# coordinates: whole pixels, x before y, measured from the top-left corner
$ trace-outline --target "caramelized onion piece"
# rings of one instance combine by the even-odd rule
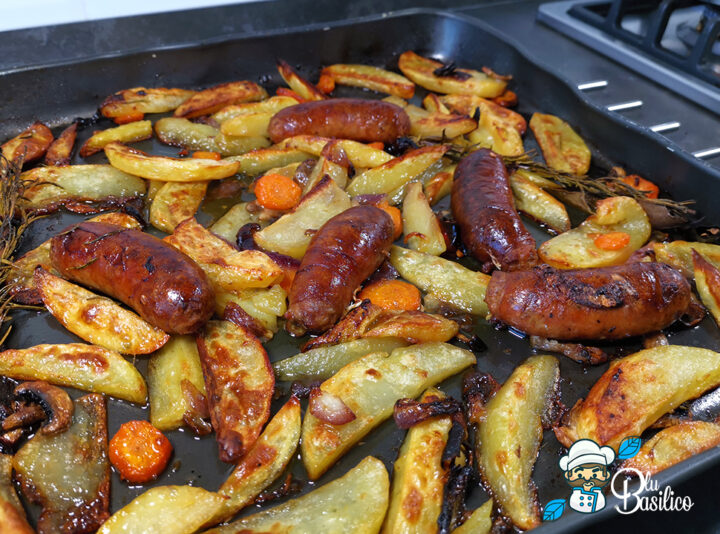
[[[342,425],[350,422],[356,419],[356,415],[352,411],[339,396],[322,390],[319,388],[315,388],[310,392],[309,407],[310,413],[317,418],[333,425]]]

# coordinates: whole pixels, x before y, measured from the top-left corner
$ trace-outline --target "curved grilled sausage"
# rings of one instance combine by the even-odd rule
[[[480,149],[463,158],[455,170],[451,196],[451,210],[459,226],[462,240],[470,253],[483,265],[483,272],[489,272],[493,266],[505,271],[528,269],[538,262],[535,240],[524,227],[514,207],[512,192],[509,185],[507,170],[500,156],[487,149]]]
[[[308,331],[315,333],[323,332],[333,326],[341,316],[358,286],[375,271],[386,257],[392,243],[393,225],[391,217],[384,211],[373,206],[364,205],[351,208],[333,217],[320,228],[313,238],[294,278],[289,294],[289,306],[286,316],[286,328],[292,335],[301,335]]]
[[[112,224],[93,222],[85,222],[68,228],[51,240],[51,261],[63,277],[112,296],[132,308],[145,320],[168,333],[175,334],[188,334],[198,331],[207,321],[214,311],[214,294],[206,275],[196,263],[184,254],[157,238],[138,230],[122,228]]]
[[[544,265],[531,270],[508,273],[494,272],[487,289],[485,299],[494,318],[528,334],[558,340],[615,340],[657,331],[670,325],[688,309],[691,301],[691,287],[680,272],[663,263],[633,263],[617,266],[594,269],[560,270]]]
[[[272,141],[276,143],[286,138],[298,135],[313,135],[334,138],[350,139],[363,142],[379,142],[389,143],[400,137],[407,135],[410,130],[410,119],[402,108],[389,102],[346,98],[307,102],[285,108],[274,115],[269,123],[268,132]]]

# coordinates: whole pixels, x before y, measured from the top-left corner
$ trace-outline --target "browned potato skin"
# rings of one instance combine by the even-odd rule
[[[268,133],[274,144],[286,138],[301,135],[313,135],[334,138],[348,139],[363,142],[379,142],[389,143],[398,138],[410,134],[410,119],[404,110],[398,106],[387,102],[347,98],[308,102],[285,108],[273,116],[268,127]]]
[[[663,263],[633,263],[617,266],[594,269],[560,270],[544,265],[528,271],[508,273],[494,272],[488,287],[485,299],[494,318],[526,333],[556,340],[616,340],[658,331],[670,325],[688,309],[691,299],[690,285],[680,272]]]
[[[462,239],[472,256],[482,263],[484,272],[489,272],[493,265],[503,271],[511,271],[527,269],[535,265],[538,261],[535,241],[523,225],[515,208],[507,170],[500,156],[487,149],[479,149],[462,159],[455,171],[451,197],[451,210],[460,228]]]
[[[294,335],[301,335],[306,331],[321,333],[333,326],[342,314],[360,283],[373,273],[386,258],[392,243],[393,225],[391,217],[384,211],[373,206],[364,205],[351,208],[333,217],[319,229],[311,241],[293,281],[289,294],[289,307],[285,316],[287,320],[286,329]]]
[[[52,143],[48,149],[44,159],[44,164],[51,166],[63,166],[70,165],[73,148],[76,140],[77,130],[77,123],[72,124],[61,132],[61,133]]]
[[[148,234],[132,229],[120,229],[114,225],[103,223],[85,222],[71,227],[52,238],[50,260],[63,277],[112,296],[134,309],[145,320],[168,333],[175,334],[188,334],[196,332],[207,322],[214,310],[214,294],[206,275],[194,261],[170,245]]]

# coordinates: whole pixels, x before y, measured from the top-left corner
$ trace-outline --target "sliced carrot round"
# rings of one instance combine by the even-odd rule
[[[610,232],[612,233],[598,235],[594,240],[594,244],[602,250],[613,251],[621,250],[630,244],[630,235],[624,232]]]
[[[420,309],[421,303],[421,298],[420,291],[412,284],[399,280],[384,280],[370,284],[366,287],[357,295],[361,299],[368,299],[374,304],[384,309],[393,310],[403,310],[407,311]]]
[[[317,86],[318,89],[325,94],[331,93],[335,88],[335,81],[333,77],[326,74],[320,76]]]
[[[137,484],[146,483],[158,477],[166,467],[172,454],[173,448],[170,442],[164,434],[147,421],[141,420],[135,420],[124,423],[109,442],[109,459],[124,480]]]
[[[288,210],[296,206],[299,202],[302,195],[302,189],[294,180],[286,176],[278,174],[271,173],[263,176],[255,182],[254,189],[258,204],[268,209],[279,210]]]

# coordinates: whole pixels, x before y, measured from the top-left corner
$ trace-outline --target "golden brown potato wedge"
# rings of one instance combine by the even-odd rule
[[[544,158],[548,166],[559,171],[577,175],[586,175],[589,169],[591,158],[591,152],[581,137],[563,120],[553,115],[534,113],[530,121],[530,126],[541,149]]]
[[[43,380],[52,384],[72,387],[90,392],[101,393],[132,402],[142,404],[147,400],[147,389],[144,379],[134,366],[118,353],[100,347],[78,343],[69,344],[43,344],[24,349],[10,349],[0,353],[0,374],[19,380]]]
[[[147,490],[111,516],[96,533],[99,534],[164,534],[172,532],[174,534],[194,534],[221,506],[226,498],[216,493],[210,492],[200,487],[186,486],[157,486]]]
[[[432,138],[451,139],[470,132],[477,127],[477,123],[474,119],[462,115],[450,114],[439,112],[430,112],[414,105],[410,105],[404,108],[410,119],[411,123],[410,135],[421,138]]]
[[[156,228],[166,233],[172,233],[179,223],[189,218],[194,217],[205,196],[209,181],[187,183],[175,182],[167,182],[155,193],[149,211],[149,222]]]
[[[184,118],[168,117],[156,121],[155,126],[155,134],[161,142],[174,146],[179,146],[189,150],[196,150],[216,152],[224,156],[236,156],[244,154],[252,150],[268,147],[270,144],[269,140],[263,137],[242,137],[226,136],[218,129],[207,124],[196,123]]]
[[[22,162],[23,165],[37,160],[44,156],[54,139],[53,135],[49,128],[39,121],[37,121],[28,128],[15,137],[9,140],[0,146],[0,151],[5,158],[9,161],[17,164]]]
[[[310,101],[324,100],[328,97],[312,84],[301,76],[284,60],[278,58],[277,65],[278,71],[289,87],[303,99]]]
[[[509,179],[515,201],[515,206],[517,210],[527,215],[554,234],[558,234],[569,231],[571,227],[570,219],[564,204],[520,174],[514,172]]]
[[[428,180],[424,182],[423,189],[425,195],[431,207],[451,193],[453,180],[454,171],[456,166],[455,163],[442,168],[439,172],[431,176]]]
[[[402,210],[404,240],[411,249],[436,256],[440,255],[446,251],[445,240],[440,225],[423,192],[422,184],[415,182],[407,185]]]
[[[489,113],[496,120],[501,122],[506,128],[514,128],[521,135],[525,134],[527,127],[527,123],[523,116],[516,112],[498,105],[490,100],[477,96],[468,94],[452,94],[439,97],[441,103],[445,105],[454,112],[473,117],[479,108],[480,113]]]
[[[630,257],[632,253],[642,247],[648,240],[652,229],[647,214],[637,201],[629,197],[611,197],[597,201],[596,212],[578,226],[547,241],[540,246],[538,253],[543,262],[560,269],[595,268],[622,264]]]
[[[222,123],[221,127],[221,131],[225,136],[246,137],[250,137],[267,136],[269,123],[274,114],[273,112],[256,112],[254,113],[245,113],[237,116]]]
[[[365,458],[356,466],[344,475],[301,497],[293,499],[274,507],[243,518],[237,521],[207,532],[207,534],[268,534],[296,534],[314,532],[326,534],[375,534],[379,531],[388,506],[389,477],[382,461],[370,456]]]
[[[632,468],[641,472],[646,476],[655,474],[701,452],[720,445],[720,424],[700,421],[689,421],[677,424],[661,430],[643,444],[637,455],[623,462],[622,467],[626,469]]]
[[[326,380],[336,373],[344,366],[357,359],[370,353],[383,352],[389,353],[396,348],[407,346],[407,342],[398,338],[383,337],[379,338],[362,338],[339,343],[334,345],[323,345],[273,363],[276,376],[278,380],[290,382],[297,381]]]
[[[439,96],[433,93],[428,93],[423,100],[423,108],[432,113],[437,113],[450,114],[451,112],[441,100]]]
[[[201,395],[206,395],[205,385],[197,345],[193,336],[173,336],[161,349],[151,356],[148,366],[148,382],[150,406],[150,422],[161,431],[174,430],[184,425],[186,414],[192,415],[195,411],[186,394],[187,386],[182,383],[187,380]]]
[[[709,262],[697,252],[693,250],[693,257],[695,281],[697,291],[703,303],[708,309],[716,322],[720,325],[720,270]]]
[[[279,285],[274,285],[268,288],[256,289],[248,289],[234,292],[216,291],[216,313],[222,317],[229,302],[231,302],[239,306],[252,317],[256,319],[266,328],[272,332],[278,332],[277,319],[283,316],[287,309],[287,292]]]
[[[238,172],[246,174],[250,176],[257,176],[273,168],[287,165],[296,162],[301,162],[313,156],[312,155],[299,149],[288,147],[270,147],[253,150],[242,155],[230,157],[226,159],[238,163]]]
[[[508,83],[504,80],[492,77],[482,72],[469,69],[457,68],[449,68],[438,61],[422,57],[411,51],[405,51],[398,60],[398,67],[404,75],[418,85],[430,91],[446,94],[471,94],[487,98],[491,98],[502,95]]]
[[[533,356],[517,367],[500,389],[487,404],[485,416],[478,429],[478,461],[483,477],[490,487],[496,502],[518,528],[528,530],[540,525],[540,511],[535,487],[531,475],[542,439],[544,415],[549,411],[554,400],[558,394],[559,366],[558,360],[551,356]]]
[[[28,208],[41,213],[51,212],[62,206],[70,210],[88,213],[95,211],[90,204],[108,205],[121,204],[125,201],[142,196],[146,191],[146,185],[142,179],[107,165],[70,165],[61,167],[38,167],[23,173],[22,177],[28,184],[23,196],[24,203]]]
[[[478,132],[473,135],[468,136],[471,143],[476,143],[476,135],[481,135],[480,145],[484,147],[483,140],[487,138],[491,139],[491,143],[489,147],[498,154],[506,156],[517,156],[522,155],[525,151],[522,140],[521,135],[515,127],[493,112],[488,106],[483,106],[478,123]]]
[[[461,525],[452,531],[455,534],[490,534],[492,527],[492,517],[494,501],[490,499],[481,506],[473,511],[469,518]]]
[[[238,291],[249,288],[260,288],[269,286],[283,275],[282,269],[266,254],[256,250],[238,250],[200,225],[195,219],[187,219],[178,225],[170,236],[164,240],[195,260],[206,273],[214,286],[230,291]]]
[[[395,350],[389,355],[385,353],[372,353],[348,364],[320,386],[322,391],[340,398],[356,417],[352,422],[341,425],[335,425],[321,420],[311,413],[306,413],[304,420],[301,445],[303,461],[310,478],[314,480],[323,474],[332,464],[375,427],[392,415],[394,404],[399,398],[415,398],[423,391],[475,363],[475,357],[471,352],[443,343],[425,343]]]
[[[437,523],[442,507],[444,490],[449,470],[449,465],[443,465],[442,459],[452,422],[450,415],[430,419],[417,424],[408,430],[394,465],[389,507],[382,530],[382,534],[409,533],[424,533],[437,532]],[[421,397],[421,402],[431,402],[446,398],[442,392],[434,388],[430,388]]]
[[[219,124],[223,124],[229,120],[245,114],[250,114],[264,112],[274,114],[287,107],[298,104],[297,100],[291,97],[283,96],[273,96],[265,100],[240,104],[230,105],[225,107],[213,115],[213,120]]]
[[[161,113],[172,111],[196,93],[196,91],[173,88],[153,88],[138,87],[120,91],[108,97],[100,106],[100,112],[104,117],[121,119],[134,116],[134,120],[142,120],[144,113]]]
[[[397,157],[384,164],[366,171],[354,177],[347,189],[348,193],[353,196],[368,194],[377,194],[390,193],[406,184],[423,173],[432,165],[440,160],[449,148],[443,145],[434,145],[408,151],[403,156]]]
[[[179,182],[188,182],[223,179],[236,174],[239,168],[239,163],[226,159],[218,161],[208,159],[188,158],[174,158],[150,155],[117,142],[113,142],[105,146],[104,151],[111,165],[120,170],[133,175],[152,180]]]
[[[329,76],[338,84],[364,88],[406,99],[412,98],[415,90],[414,84],[403,76],[374,66],[355,64],[333,64],[323,69],[321,74]]]
[[[281,253],[297,259],[302,259],[312,238],[312,230],[317,230],[330,219],[336,215],[350,208],[352,204],[349,195],[328,177],[322,179],[312,191],[303,197],[300,203],[290,212],[284,215],[272,224],[254,234],[255,242],[264,249]]]
[[[558,440],[567,447],[579,439],[590,438],[600,445],[607,445],[616,449],[623,439],[629,436],[638,436],[655,421],[687,400],[697,397],[705,391],[720,384],[720,354],[707,349],[682,346],[659,346],[613,361],[608,369],[593,386],[585,399],[579,402],[573,407],[565,424],[554,430]]]
[[[109,516],[110,484],[110,467],[107,450],[107,418],[104,396],[96,394],[90,394],[77,399],[71,425],[66,431],[53,435],[38,433],[17,452],[13,460],[13,467],[23,492],[29,500],[41,505],[42,509],[37,525],[39,534],[52,534],[71,530],[73,525],[81,525],[88,533],[96,530]]]
[[[168,341],[169,335],[148,323],[133,312],[122,307],[110,299],[96,294],[50,273],[41,268],[35,270],[34,281],[43,302],[48,311],[68,330],[89,343],[101,346],[109,350],[127,354],[147,354],[159,349]]]
[[[440,300],[474,315],[485,316],[488,311],[484,298],[486,289],[491,276],[469,270],[455,262],[396,246],[392,246],[390,260],[401,276],[429,294],[431,294]]]
[[[196,93],[175,109],[174,116],[178,117],[193,118],[214,113],[228,105],[263,100],[268,96],[266,91],[254,82],[246,81],[237,81],[217,85]]]
[[[257,213],[251,213],[247,208],[249,203],[245,202],[241,202],[233,206],[221,217],[210,226],[209,230],[213,233],[232,243],[236,242],[238,231],[246,224],[258,221]]]
[[[24,304],[42,305],[42,300],[35,285],[34,274],[36,267],[40,266],[55,275],[59,275],[52,265],[50,258],[50,250],[51,240],[49,239],[36,248],[28,252],[14,262],[10,271],[7,283],[16,302]],[[103,222],[129,228],[140,229],[141,225],[135,218],[124,213],[114,212],[108,212],[89,219],[94,222]]]
[[[60,135],[51,143],[45,155],[44,164],[50,166],[65,166],[70,164],[77,133],[77,123],[73,123],[62,131]]]
[[[31,528],[27,521],[24,510],[15,490],[12,477],[12,455],[0,453],[0,534],[34,534],[35,531]]]
[[[207,527],[229,519],[248,505],[283,472],[293,457],[298,445],[301,431],[301,409],[299,399],[292,395],[288,401],[269,422],[255,444],[240,461],[218,491],[220,495],[227,497],[219,511],[203,526]]]
[[[143,120],[129,123],[102,131],[95,131],[91,137],[87,139],[80,149],[79,155],[84,158],[88,157],[103,150],[104,147],[111,142],[130,143],[152,138],[152,123],[148,120]]]
[[[690,242],[678,240],[666,243],[653,243],[653,249],[657,261],[666,263],[679,270],[688,278],[694,277],[693,255],[693,251],[697,252],[708,262],[717,268],[720,268],[720,245],[698,242]]]
[[[340,141],[333,141],[327,145],[323,151],[324,155],[319,158],[314,167],[303,189],[304,194],[310,192],[325,176],[329,176],[342,190],[346,187],[349,180],[348,170],[351,164],[347,155],[340,145]]]
[[[349,160],[356,169],[363,168],[371,168],[380,166],[392,160],[393,156],[382,150],[356,141],[342,139],[337,141],[338,146],[346,153]],[[286,148],[290,148],[303,151],[305,153],[319,157],[327,144],[333,141],[332,139],[316,136],[303,135],[287,138],[282,141],[276,146]]]
[[[258,339],[245,329],[226,321],[211,321],[207,325],[203,334],[197,337],[197,341],[207,392],[212,423],[216,433],[221,461],[236,462],[253,446],[270,414],[270,404],[274,391],[274,376],[267,354]]]

